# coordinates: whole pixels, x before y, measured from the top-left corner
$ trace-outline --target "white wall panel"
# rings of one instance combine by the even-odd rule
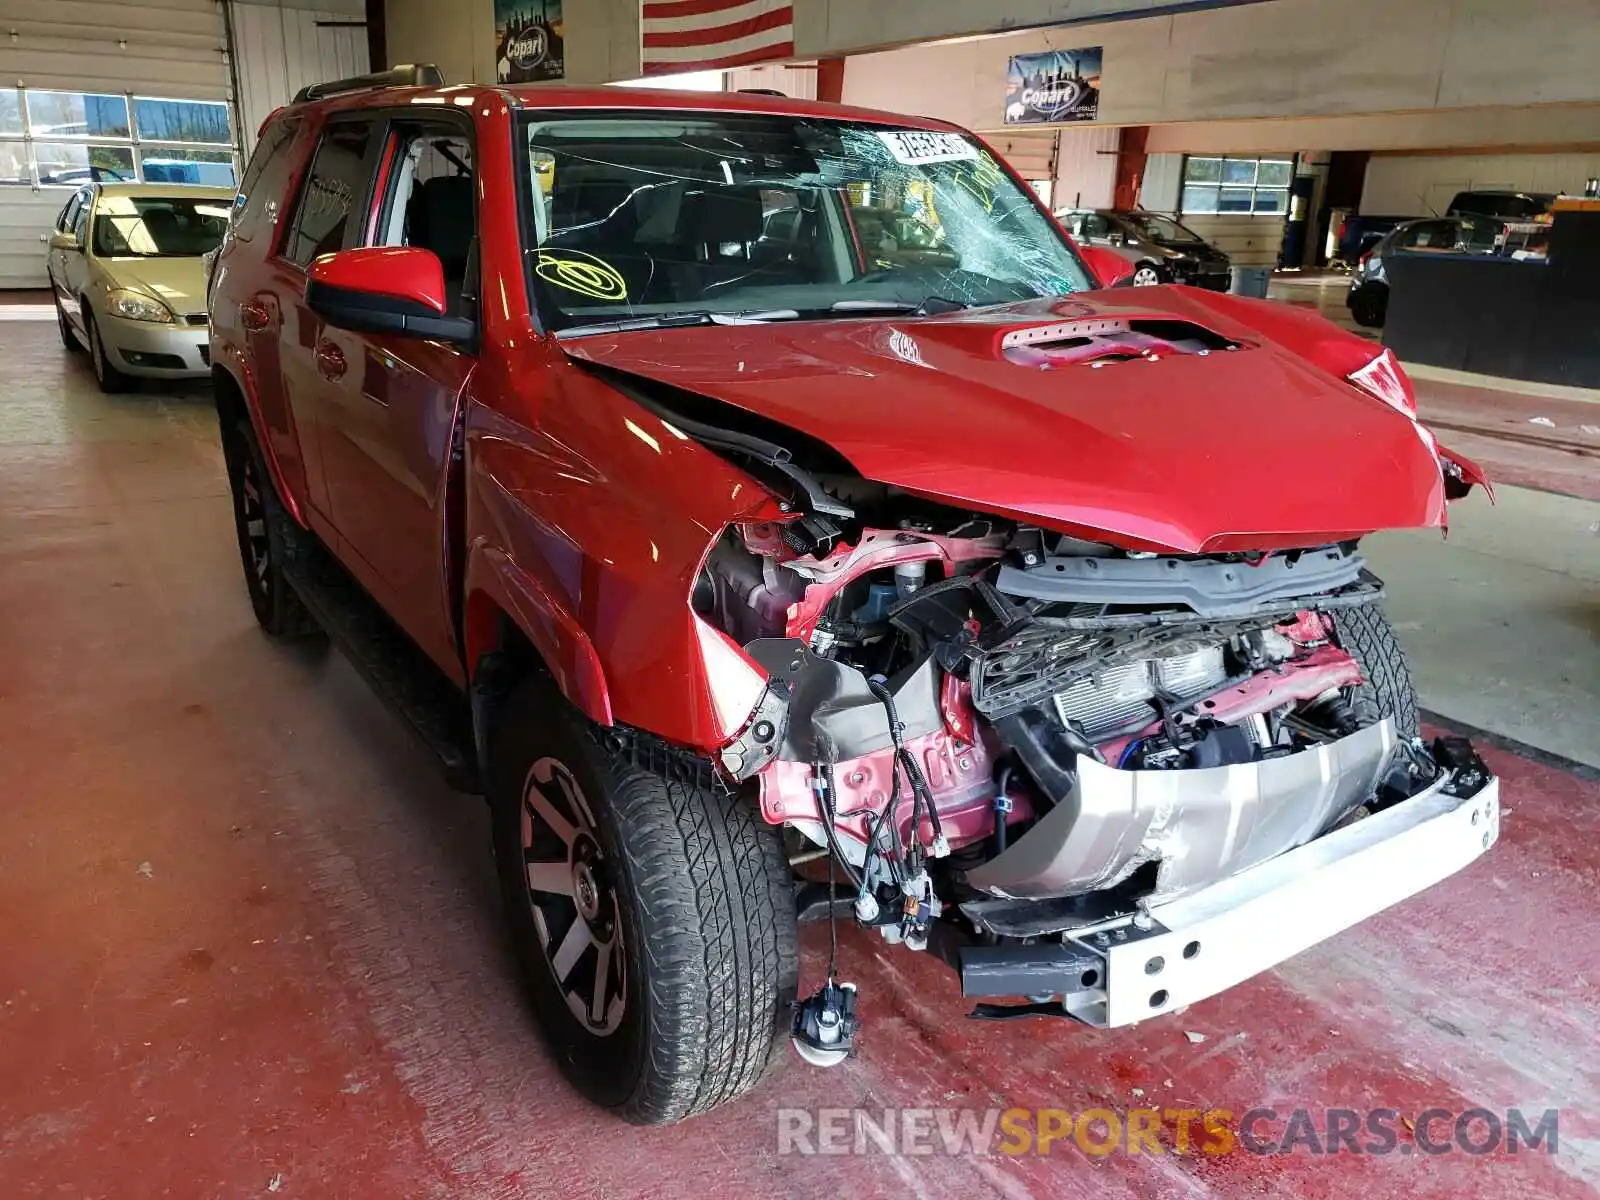
[[[1113,204],[1121,129],[1091,126],[1078,128],[1068,127],[1061,129],[1053,204],[1056,208],[1107,208]]]
[[[1470,188],[1582,193],[1586,180],[1600,176],[1600,150],[1584,153],[1465,155],[1376,156],[1368,164],[1360,210],[1370,214],[1443,213],[1456,192]]]
[[[1139,196],[1140,206],[1149,211],[1174,214],[1178,211],[1181,202],[1182,174],[1184,155],[1180,153],[1148,153]]]
[[[981,129],[1001,126],[1006,67],[1010,55],[1090,45],[1105,47],[1099,120],[1106,125],[1278,118],[1331,118],[1349,114],[1389,113],[1416,116],[1473,107],[1600,101],[1600,0],[1545,0],[1513,6],[1498,0],[1272,0],[1266,3],[1091,25],[1074,25],[923,45],[849,58],[843,96],[847,102],[923,113]],[[1327,138],[1298,135],[1285,149],[1309,144],[1332,149]],[[863,11],[894,7],[862,4]]]
[[[0,289],[47,287],[46,250],[39,237],[50,230],[62,208],[71,195],[71,189],[50,189],[38,192],[25,188],[14,188],[0,192]]]
[[[371,70],[365,25],[345,11],[274,6],[233,2],[231,16],[237,51],[235,67],[239,80],[242,152],[248,157],[261,122],[276,108],[287,103],[299,89],[310,84],[363,74]]]
[[[1193,0],[1007,0],[1003,3],[976,3],[972,0],[795,0],[796,51],[808,55],[835,55],[938,39],[995,33],[1026,28],[1149,16],[1193,6]],[[1212,0],[1219,5],[1249,5],[1260,0]]]
[[[1228,120],[1164,124],[1151,127],[1147,146],[1154,152],[1257,154],[1294,151],[1308,145],[1327,150],[1435,150],[1454,147],[1529,150],[1542,146],[1600,144],[1600,104],[1558,104],[1282,119]]]
[[[790,97],[800,99],[815,99],[817,90],[817,72],[815,64],[786,65],[777,64],[737,68],[724,72],[726,91],[757,89],[774,89]]]

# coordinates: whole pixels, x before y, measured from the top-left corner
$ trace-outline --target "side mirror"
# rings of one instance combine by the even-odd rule
[[[1088,246],[1079,246],[1078,253],[1090,270],[1100,288],[1111,288],[1130,282],[1135,272],[1134,264],[1113,251],[1102,247]]]
[[[360,332],[391,333],[458,343],[472,340],[476,326],[470,319],[447,316],[448,304],[442,261],[431,251],[417,247],[368,247],[341,251],[316,258],[310,268],[305,294],[307,305],[334,327]]]
[[[41,236],[51,250],[70,250],[75,251],[81,248],[76,234],[70,231],[64,232],[57,231]]]

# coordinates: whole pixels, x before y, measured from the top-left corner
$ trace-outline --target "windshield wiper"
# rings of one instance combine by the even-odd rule
[[[731,312],[700,310],[666,313],[572,326],[560,330],[555,334],[558,338],[670,328],[711,325],[734,325],[798,319],[800,314],[796,309],[762,309]]]
[[[868,299],[850,299],[838,301],[829,307],[828,312],[844,314],[853,313],[889,312],[919,315],[936,315],[964,310],[972,306],[965,302],[935,295],[931,295],[918,302]]]

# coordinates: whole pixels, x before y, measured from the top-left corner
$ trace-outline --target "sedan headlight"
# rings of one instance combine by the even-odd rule
[[[139,321],[159,323],[172,323],[175,319],[170,309],[158,300],[145,294],[127,289],[112,289],[107,296],[107,311],[112,315]]]

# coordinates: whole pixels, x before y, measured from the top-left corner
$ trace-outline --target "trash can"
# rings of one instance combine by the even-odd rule
[[[1272,272],[1271,267],[1247,267],[1235,266],[1230,268],[1230,292],[1237,295],[1255,298],[1267,298]]]

